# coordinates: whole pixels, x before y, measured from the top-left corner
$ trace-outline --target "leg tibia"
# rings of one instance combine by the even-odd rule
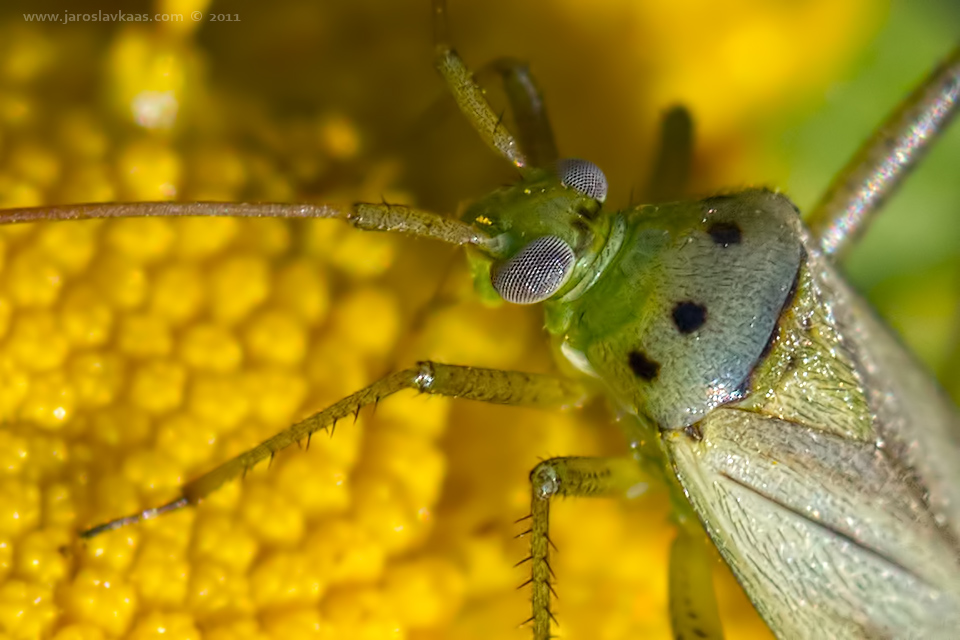
[[[551,583],[552,573],[549,563],[549,507],[551,498],[555,496],[609,496],[626,494],[634,486],[647,480],[636,461],[631,458],[604,458],[566,457],[546,460],[537,465],[531,473],[532,496],[531,505],[531,526],[527,532],[530,536],[530,549],[532,600],[532,619],[535,640],[545,640],[551,637],[550,629],[553,618],[550,608],[552,588]]]
[[[426,393],[498,404],[544,408],[562,408],[580,403],[586,395],[579,383],[548,375],[460,366],[422,361],[418,366],[389,375],[296,424],[184,486],[182,495],[194,504],[227,481],[240,475],[248,469],[294,443],[302,440],[319,430],[331,428],[339,419],[358,413],[363,407],[374,404],[402,389],[411,388]]]
[[[459,366],[422,361],[417,366],[387,376],[294,425],[183,486],[179,499],[157,508],[148,509],[138,514],[117,519],[89,530],[81,535],[88,537],[196,503],[217,489],[225,482],[241,475],[258,463],[271,457],[286,447],[311,437],[316,431],[330,429],[341,419],[358,413],[365,406],[372,405],[402,389],[415,389],[425,393],[476,400],[490,403],[553,409],[575,406],[585,399],[586,391],[580,383],[548,375]]]

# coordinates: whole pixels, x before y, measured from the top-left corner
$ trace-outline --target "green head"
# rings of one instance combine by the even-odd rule
[[[493,301],[503,300],[518,304],[531,304],[563,296],[595,271],[595,263],[609,237],[611,219],[601,208],[607,192],[607,183],[604,174],[596,165],[580,159],[559,160],[551,169],[528,169],[519,183],[499,189],[468,207],[462,216],[462,220],[476,227],[493,240],[484,249],[471,249],[469,254],[473,275],[478,289],[485,299]]]

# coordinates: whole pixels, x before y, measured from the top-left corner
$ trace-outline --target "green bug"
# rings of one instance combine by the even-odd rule
[[[561,164],[559,170],[526,168],[528,155],[549,166],[554,156],[550,145],[518,146],[483,100],[458,58],[441,47],[440,66],[471,120],[487,142],[521,169],[523,183],[500,190],[469,208],[460,222],[403,207],[360,205],[351,211],[320,206],[173,204],[96,206],[8,212],[3,221],[139,215],[256,215],[345,217],[361,228],[402,231],[472,246],[474,269],[484,290],[516,303],[546,302],[547,325],[566,359],[602,384],[637,420],[628,427],[638,457],[673,486],[687,525],[674,548],[673,612],[676,635],[714,636],[719,633],[701,571],[694,513],[682,504],[684,493],[771,626],[786,638],[812,633],[834,636],[924,634],[953,629],[957,614],[956,515],[952,509],[953,432],[908,438],[920,448],[936,448],[938,455],[893,454],[917,473],[924,497],[898,472],[876,462],[878,437],[867,418],[884,410],[896,417],[923,415],[936,425],[954,425],[951,411],[908,370],[911,366],[851,295],[800,223],[796,211],[784,197],[760,190],[691,204],[642,207],[618,214],[603,211],[604,181],[594,165],[580,162]],[[181,501],[93,529],[89,535],[199,500],[225,480],[340,417],[403,387],[494,402],[543,406],[575,404],[586,391],[582,382],[543,376],[426,364],[388,377],[186,486]],[[535,636],[550,636],[547,512],[552,496],[607,494],[639,480],[635,462],[568,458],[548,461],[534,469],[532,548]],[[854,587],[812,565],[824,562],[813,551],[851,563]],[[900,370],[910,392],[883,388],[891,382],[864,378],[873,369]],[[868,496],[877,493],[871,507],[837,505],[844,495]],[[868,393],[910,399],[908,407],[882,407]],[[838,410],[818,413],[815,425],[803,411],[808,402]],[[797,538],[774,550],[773,537],[785,534],[789,522]],[[837,473],[831,462],[857,462],[856,474]],[[817,469],[800,478],[776,475],[803,466]],[[758,566],[785,570],[775,585]],[[795,582],[801,592],[774,594],[775,586]],[[802,515],[793,500],[808,500],[809,515]],[[835,522],[849,516],[863,517],[863,523]],[[871,339],[851,339],[851,326]],[[759,488],[768,484],[783,492],[763,494]],[[721,507],[745,509],[737,515],[717,511]],[[876,539],[860,532],[876,523]],[[652,273],[639,285],[630,275]],[[890,448],[897,438],[882,436]],[[754,538],[744,545],[744,530]]]

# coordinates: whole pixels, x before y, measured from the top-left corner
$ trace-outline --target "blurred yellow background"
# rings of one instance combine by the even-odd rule
[[[536,309],[483,309],[471,298],[459,255],[443,247],[355,232],[335,222],[132,220],[10,227],[0,235],[0,638],[389,638],[419,640],[529,637],[517,624],[529,616],[525,567],[512,568],[526,553],[516,520],[528,512],[527,472],[544,456],[625,452],[626,448],[602,402],[577,415],[554,415],[403,395],[325,436],[226,487],[198,508],[79,544],[77,529],[172,498],[182,483],[307,414],[416,359],[533,370],[550,369]],[[179,199],[408,202],[453,214],[459,203],[513,178],[511,168],[488,152],[448,104],[432,65],[428,1],[108,3],[7,2],[0,11],[0,207],[93,201]],[[872,126],[950,45],[960,19],[936,2],[703,2],[450,1],[451,30],[456,47],[474,69],[504,54],[528,60],[545,93],[561,153],[598,162],[611,182],[610,206],[625,206],[646,178],[655,152],[659,114],[678,101],[690,107],[696,120],[695,196],[752,185],[781,186],[806,209]],[[665,558],[671,536],[665,497],[654,491],[637,501],[566,501],[555,508],[558,638],[668,638]],[[851,269],[931,366],[949,370],[956,303],[958,135],[953,133],[851,262]],[[768,636],[720,562],[716,575],[730,639]],[[84,22],[82,15],[183,13],[184,22]],[[65,24],[29,22],[23,12],[82,16]]]

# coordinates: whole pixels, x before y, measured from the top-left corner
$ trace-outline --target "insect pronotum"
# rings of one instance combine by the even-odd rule
[[[545,637],[549,632],[549,621],[550,617],[547,608],[550,602],[548,579],[549,572],[545,572],[545,565],[542,559],[547,551],[546,540],[543,535],[544,522],[539,516],[548,503],[544,501],[535,501],[534,540],[534,553],[536,557],[532,563],[535,577],[534,591],[535,595],[534,628],[535,634],[539,637]],[[820,612],[819,618],[815,613],[813,618],[803,618],[803,633],[811,632],[812,625],[823,624],[823,628],[832,630],[839,634],[853,634],[858,629],[866,633],[899,633],[903,628],[895,626],[903,621],[896,618],[886,619],[879,615],[883,612],[872,609],[858,613],[863,616],[861,620],[855,617],[838,623],[829,619]],[[709,635],[715,633],[716,629],[710,621],[702,619],[703,613],[710,613],[709,597],[703,598],[702,592],[696,591],[693,595],[697,596],[698,604],[694,611],[700,616],[695,622],[690,618],[685,618],[684,614],[689,613],[682,600],[676,602],[672,612],[675,618],[675,632],[679,635],[688,632],[698,635]],[[518,274],[523,275],[523,269],[518,270],[511,266],[519,263],[500,258],[503,263],[493,280],[499,292],[505,296],[518,301],[531,302],[531,296],[540,295],[539,290],[527,288],[522,279],[518,280]],[[708,308],[700,302],[684,300],[676,303],[672,312],[673,322],[681,334],[696,334],[700,329],[711,312],[716,313],[716,309],[712,307]],[[428,222],[430,227],[421,227],[422,235],[438,234],[458,242],[474,242],[480,237],[475,230],[467,229],[449,222],[444,222],[431,216],[421,216],[421,220]],[[742,242],[744,229],[738,226],[738,219],[733,221],[727,220],[716,221],[706,230],[712,242],[725,250],[732,246],[750,243]],[[662,363],[657,361],[651,356],[651,352],[643,352],[633,349],[627,355],[626,363],[635,376],[643,378],[649,382],[658,378]],[[763,590],[758,592],[755,585],[751,593],[758,605],[765,613],[777,632],[790,636],[795,636],[797,630],[789,625],[798,623],[794,620],[784,620],[777,611],[777,603],[770,601],[768,593],[765,597]],[[357,210],[361,215],[366,214],[386,216],[388,224],[396,224],[407,225],[417,217],[401,207],[374,206]],[[688,569],[677,575],[677,584],[681,583],[686,579],[694,579],[693,588],[698,589],[703,588],[703,567],[689,566],[691,556],[678,554],[679,560],[673,564],[675,568]],[[510,149],[503,154],[514,159],[518,165],[522,163],[511,146],[505,129],[499,124],[495,113],[487,129],[494,139],[494,146],[498,146],[501,150]],[[538,244],[534,243],[527,245],[534,258],[546,254],[553,255],[558,262],[562,265],[566,259],[564,251],[564,245],[551,239]],[[418,385],[425,384],[443,384],[443,375],[446,370],[436,367],[414,368],[411,379]],[[481,395],[492,392],[512,394],[516,393],[521,384],[529,384],[531,379],[527,376],[522,376],[514,379],[508,388],[491,387],[489,382],[479,384],[474,380],[473,388],[479,391]],[[205,494],[208,489],[212,489],[217,482],[202,479],[200,485],[195,484],[187,485],[187,496],[196,497],[200,494]],[[62,208],[60,209],[50,209],[40,212],[40,216],[56,218],[60,214],[67,214],[62,217],[71,217],[79,211],[77,208]],[[602,470],[606,473],[614,471],[631,477],[636,468],[631,464],[625,466],[618,463],[613,466],[605,465]],[[347,209],[337,207],[315,207],[310,210],[309,214],[331,215],[338,216]],[[694,440],[705,437],[700,430],[704,427],[694,423],[689,425],[688,429],[683,430],[684,436]],[[695,536],[691,537],[690,532],[685,529],[687,537],[681,536],[681,541],[675,549],[686,549],[691,548],[683,545],[692,545],[695,549],[698,542]],[[674,401],[665,405],[661,403],[656,409],[659,415],[672,416],[671,412],[679,408]],[[84,614],[77,602],[80,594],[74,593],[71,602],[72,614],[82,620]],[[585,171],[588,178],[594,175],[589,167],[585,170],[577,164],[573,169],[572,177],[567,182],[577,182],[577,175],[585,175],[577,171]],[[116,208],[112,210],[122,215],[131,214],[142,214],[146,211],[138,205],[135,209],[125,208]],[[141,576],[141,591],[145,591],[149,594],[147,599],[153,597],[152,603],[162,602],[162,594],[143,587],[143,577]],[[278,600],[271,602],[269,593],[265,596],[261,593],[256,597],[265,598],[268,605],[273,604],[278,606],[289,605],[291,601]],[[150,213],[156,214],[182,212],[174,208],[157,206]],[[550,475],[551,468],[548,464],[539,468],[540,473],[547,473],[547,484],[556,484]],[[220,213],[243,213],[235,209],[228,209],[229,205],[214,205]],[[283,556],[278,554],[268,559],[280,562],[285,561],[289,563],[294,556]],[[112,241],[122,245],[124,239],[123,233],[118,232],[111,235]],[[127,413],[113,416],[101,416],[102,420],[96,424],[103,424],[103,420],[109,421],[111,417],[115,423],[118,418],[127,417]],[[97,215],[105,215],[109,213],[107,209],[100,207],[86,210]],[[149,628],[150,624],[157,624],[148,618],[145,623],[144,619],[138,621],[139,629]],[[8,212],[6,221],[15,221],[23,212]],[[802,301],[804,292],[804,284],[801,280],[796,287],[800,292],[796,294]],[[774,198],[768,195],[755,193],[752,197],[756,202],[766,198]],[[311,601],[311,596],[307,595],[300,599],[295,598],[293,602],[300,604]],[[589,185],[585,187],[589,195],[598,196],[599,192],[593,190],[597,187]],[[576,349],[570,348],[567,353],[574,360],[579,362]],[[536,403],[542,403],[544,394],[548,394],[549,389],[540,389],[539,396]],[[193,211],[207,214],[211,213],[211,205],[204,205],[202,209]],[[41,537],[30,540],[35,546],[42,547],[44,542]],[[452,370],[447,373],[458,375],[466,374],[472,378],[473,374],[459,370]],[[24,263],[28,266],[35,264],[25,260],[15,263],[22,271]],[[133,329],[128,329],[124,335],[136,334],[137,323],[130,323],[134,325]],[[753,229],[748,222],[746,226],[746,236],[748,240]],[[723,211],[724,201],[715,201],[717,210]],[[270,631],[277,633],[284,626],[276,624]],[[227,469],[232,472],[248,465],[244,464]],[[794,595],[794,600],[787,599],[787,605],[791,607],[797,602]],[[551,153],[542,149],[538,150],[548,159]],[[332,624],[336,624],[336,616],[331,612],[327,612],[328,616],[334,620]],[[281,548],[286,541],[281,538],[275,541]],[[394,582],[402,582],[402,572],[401,577],[391,576]],[[468,395],[461,386],[457,395]],[[897,602],[886,603],[895,611]],[[220,632],[229,634],[228,627],[221,627]],[[402,377],[393,376],[390,380],[403,381]],[[727,532],[714,530],[714,535],[722,535]],[[21,325],[16,325],[19,330],[26,331],[21,320]],[[931,626],[928,633],[935,633],[938,629]],[[93,362],[93,368],[102,367],[101,363]],[[546,486],[542,476],[538,487]],[[314,541],[321,544],[326,541],[321,537]],[[454,64],[456,59],[448,58],[448,64]],[[267,212],[264,208],[255,210],[261,214]],[[51,342],[51,351],[55,351],[56,343]],[[579,214],[589,218],[590,211]],[[254,337],[250,339],[246,346],[250,347],[250,342],[255,343]],[[565,383],[558,387],[561,391],[567,387]],[[674,587],[682,595],[683,587]],[[249,329],[250,335],[256,335],[257,331]],[[789,253],[789,247],[784,244],[783,250]],[[585,464],[592,465],[593,463],[578,462],[570,464]],[[774,354],[778,345],[775,341],[773,345]],[[114,523],[106,528],[112,528],[121,523]],[[140,326],[147,325],[149,330],[149,322],[142,322]],[[25,215],[35,215],[39,210],[34,211]],[[496,142],[497,135],[502,136],[500,142]],[[51,420],[58,419],[54,408],[54,415]],[[174,502],[173,506],[181,506],[181,502]],[[103,529],[95,529],[90,533],[97,533]],[[881,534],[895,529],[885,530],[881,529]],[[702,572],[698,578],[696,573],[698,569]],[[835,627],[826,627],[830,624],[839,624]],[[941,611],[950,612],[949,606]],[[453,74],[459,73],[455,65]],[[259,327],[261,323],[253,323],[254,327]],[[22,335],[14,331],[13,337]],[[788,294],[787,287],[781,293]],[[143,512],[151,516],[155,512]],[[948,590],[945,599],[951,597]],[[705,434],[709,441],[710,431]],[[126,228],[128,232],[136,226]],[[24,296],[23,291],[15,295]],[[826,513],[823,517],[830,517],[830,513]],[[749,395],[743,402],[750,401]],[[912,567],[906,566],[908,573]],[[800,611],[805,615],[811,615],[804,611]],[[122,631],[124,627],[114,627]],[[563,287],[564,283],[560,282],[558,286]],[[480,220],[481,230],[484,222]],[[814,599],[815,594],[807,597]],[[36,304],[42,306],[42,300]],[[148,330],[140,329],[146,334]],[[698,497],[695,491],[694,500]],[[269,237],[264,242],[270,242]],[[169,375],[177,376],[175,372]],[[304,591],[310,591],[308,586]],[[741,393],[737,389],[734,393]],[[339,437],[343,437],[341,430]],[[196,489],[197,493],[190,493]],[[22,567],[17,571],[24,571]],[[848,622],[851,626],[844,626]],[[84,399],[91,402],[88,397]],[[161,415],[163,411],[157,410]],[[300,211],[306,211],[306,207]],[[721,389],[718,393],[724,393]],[[500,251],[503,247],[495,250]],[[890,489],[895,490],[896,486]],[[135,237],[135,233],[130,234]],[[889,627],[884,625],[894,625]],[[132,415],[136,416],[135,411]],[[668,420],[673,418],[664,418]]]

